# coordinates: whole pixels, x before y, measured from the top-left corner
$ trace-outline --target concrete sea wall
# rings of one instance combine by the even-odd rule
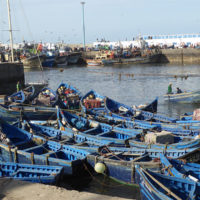
[[[19,80],[22,86],[23,84],[24,86],[24,71],[23,64],[21,63],[10,63],[4,62],[6,63],[0,63],[0,94],[10,94],[16,91],[16,85]]]
[[[187,48],[184,48],[180,49],[162,49],[162,55],[160,59],[160,62],[163,63],[180,64],[200,64],[200,49]]]

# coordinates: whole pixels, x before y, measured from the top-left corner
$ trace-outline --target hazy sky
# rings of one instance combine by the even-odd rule
[[[102,38],[112,41],[126,40],[132,40],[133,37],[139,35],[175,34],[186,33],[200,33],[200,16],[199,12],[200,4],[200,0],[116,0],[85,0],[85,17],[86,43],[90,43]],[[24,39],[30,41],[57,42],[62,40],[67,43],[82,43],[83,39],[82,18],[82,7],[79,0],[10,0],[12,19],[13,29],[18,31],[13,32],[15,42],[20,42]],[[8,21],[6,4],[6,0],[0,0],[0,24],[1,30],[0,37],[0,41],[6,42],[9,38],[8,29]]]

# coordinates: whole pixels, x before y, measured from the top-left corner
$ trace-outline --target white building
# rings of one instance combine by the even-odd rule
[[[110,42],[95,42],[94,41],[93,46],[97,47],[99,45],[107,45],[111,47],[115,47],[119,46],[125,48],[132,46],[140,47],[144,45],[144,40],[146,44],[146,45],[151,46],[153,45],[162,47],[165,45],[170,46],[174,45],[176,47],[191,46],[191,45],[196,46],[200,46],[200,34],[178,34],[176,35],[148,35],[140,36],[140,39],[138,39],[130,41]]]

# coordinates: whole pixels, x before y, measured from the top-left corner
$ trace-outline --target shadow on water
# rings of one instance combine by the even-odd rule
[[[69,190],[75,190],[88,192],[92,193],[105,195],[113,197],[125,198],[130,199],[135,199],[139,200],[140,198],[140,194],[139,187],[136,185],[126,185],[113,180],[107,176],[105,176],[101,174],[96,174],[93,169],[88,166],[89,171],[87,170],[82,171],[82,174],[78,176],[67,176],[63,177],[62,181],[57,186],[65,188]]]
[[[178,118],[185,113],[190,112],[198,108],[200,108],[200,104],[198,103],[193,104],[187,103],[189,104],[178,103],[166,102],[166,103],[162,105],[164,109],[168,111],[168,115],[169,117],[173,117]]]
[[[4,199],[5,195],[4,194],[0,194],[0,200]]]

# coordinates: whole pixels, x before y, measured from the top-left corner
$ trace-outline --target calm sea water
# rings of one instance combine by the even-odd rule
[[[175,65],[119,65],[115,66],[94,67],[72,66],[67,66],[64,68],[44,69],[44,71],[36,70],[33,71],[29,70],[25,70],[25,78],[26,82],[41,81],[42,79],[49,80],[49,85],[52,89],[56,89],[61,82],[65,82],[74,86],[84,94],[92,89],[103,95],[108,96],[120,102],[130,105],[138,105],[147,103],[159,96],[159,101],[158,112],[170,116],[177,117],[186,112],[191,112],[196,108],[200,107],[198,104],[193,105],[189,104],[185,105],[177,104],[169,104],[164,101],[163,96],[166,92],[170,81],[173,85],[173,90],[176,91],[176,87],[180,87],[184,91],[191,91],[200,89],[199,79],[200,81],[200,66],[192,65],[177,66]],[[87,190],[92,192],[127,198],[132,198],[139,199],[139,190],[136,188],[123,186],[104,179],[102,176],[98,176],[89,181],[87,185]],[[83,184],[85,183],[83,179]]]
[[[183,113],[191,111],[200,106],[200,105],[193,105],[189,104],[185,105],[177,104],[169,104],[164,101],[163,96],[166,92],[170,81],[173,85],[173,90],[176,91],[176,87],[180,87],[182,90],[191,91],[200,89],[199,79],[200,81],[200,66],[192,65],[179,66],[171,65],[118,65],[114,66],[94,67],[72,66],[67,66],[64,68],[44,69],[43,73],[39,70],[29,71],[25,71],[25,78],[26,82],[39,81],[43,79],[49,79],[49,85],[52,89],[56,89],[61,82],[67,82],[74,86],[84,94],[92,89],[103,95],[108,96],[120,102],[130,105],[138,105],[147,103],[158,97],[159,97],[158,113],[163,113],[167,115],[176,117]]]

